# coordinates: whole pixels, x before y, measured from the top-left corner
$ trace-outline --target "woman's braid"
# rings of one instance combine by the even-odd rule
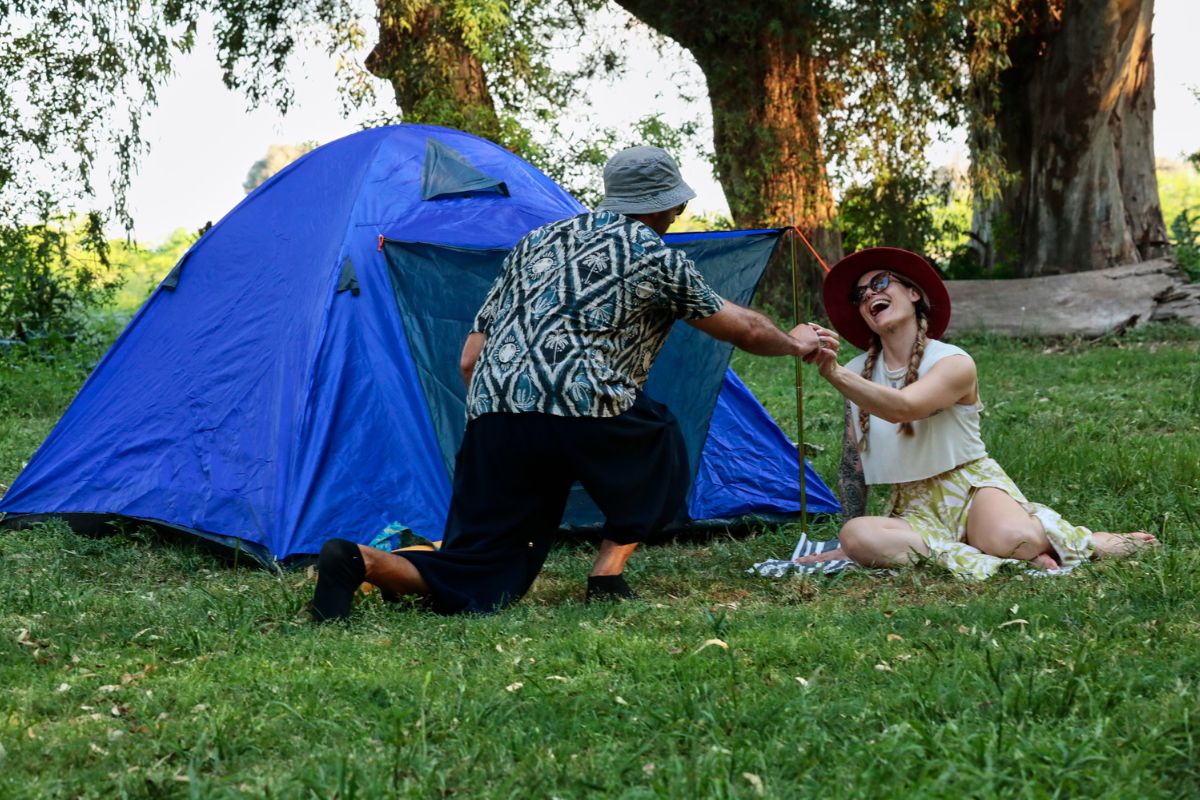
[[[860,376],[871,381],[877,360],[882,350],[879,337],[874,335]],[[868,443],[868,433],[870,425],[870,414],[864,409],[859,407],[858,419],[860,432],[857,447],[860,453],[867,451]]]
[[[918,314],[918,330],[903,386],[908,386],[918,378],[918,371],[926,348],[928,323],[926,315]],[[913,436],[915,432],[912,422],[907,421],[900,424],[899,429],[901,433],[907,436]]]

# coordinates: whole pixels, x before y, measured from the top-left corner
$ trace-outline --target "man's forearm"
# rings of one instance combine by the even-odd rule
[[[746,333],[742,340],[734,343],[738,348],[755,355],[766,356],[794,356],[803,357],[812,352],[813,345],[807,345],[780,329],[766,316],[750,309],[746,309],[748,323]]]

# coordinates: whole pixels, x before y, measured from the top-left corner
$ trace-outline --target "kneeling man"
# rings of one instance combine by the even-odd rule
[[[436,552],[388,553],[335,538],[320,553],[318,584],[310,612],[317,621],[348,617],[355,588],[364,580],[378,586],[385,596],[420,595],[439,613],[492,612],[523,597],[539,573],[558,528],[572,484],[579,481],[605,516],[604,538],[587,584],[587,599],[621,599],[635,596],[621,574],[632,551],[676,516],[684,502],[690,479],[683,437],[671,410],[649,397],[641,388],[675,320],[682,319],[711,336],[758,355],[813,357],[820,347],[837,349],[836,334],[806,323],[785,334],[763,315],[718,297],[683,253],[667,246],[661,238],[694,194],[665,150],[642,146],[618,152],[604,167],[605,198],[596,211],[549,224],[527,234],[511,252],[476,318],[462,354],[461,367],[467,386],[467,427],[457,458],[443,548]]]

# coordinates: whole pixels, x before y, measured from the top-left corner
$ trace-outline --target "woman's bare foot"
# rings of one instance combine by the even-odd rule
[[[1152,534],[1142,531],[1120,534],[1107,532],[1093,532],[1093,539],[1094,550],[1092,558],[1096,559],[1129,557],[1142,549],[1160,547],[1161,543]]]
[[[849,557],[840,546],[835,549],[798,558],[792,560],[795,564],[806,564],[821,563],[836,560],[849,560]]]
[[[1059,569],[1061,565],[1057,562],[1051,554],[1047,553],[1042,553],[1028,561],[1035,567],[1047,571]]]

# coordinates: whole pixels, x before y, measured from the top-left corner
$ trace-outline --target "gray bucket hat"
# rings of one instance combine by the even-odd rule
[[[628,214],[649,214],[667,210],[680,205],[695,197],[695,193],[683,180],[677,163],[664,149],[651,146],[636,146],[621,151],[608,160],[604,168],[605,198],[595,209]]]

